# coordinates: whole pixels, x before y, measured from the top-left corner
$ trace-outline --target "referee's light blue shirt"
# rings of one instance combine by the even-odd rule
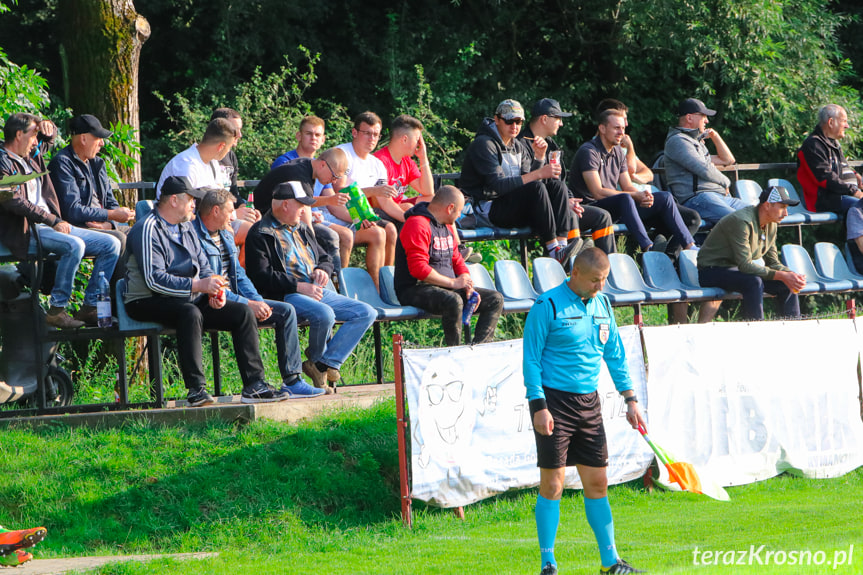
[[[606,363],[616,388],[620,392],[632,389],[633,385],[629,373],[624,349],[608,299],[602,292],[585,302],[570,289],[567,282],[543,294],[538,298],[528,314],[523,339],[523,374],[528,400],[545,399],[543,386],[577,394],[586,394],[597,390],[602,358]]]

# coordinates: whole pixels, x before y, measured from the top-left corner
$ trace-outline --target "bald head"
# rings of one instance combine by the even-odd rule
[[[586,300],[595,296],[603,287],[609,272],[610,264],[608,257],[602,250],[594,247],[585,249],[575,258],[569,284],[570,289],[580,297]]]

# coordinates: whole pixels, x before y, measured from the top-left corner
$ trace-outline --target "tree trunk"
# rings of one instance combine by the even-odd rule
[[[89,113],[95,115],[106,127],[112,123],[123,123],[134,127],[136,141],[140,124],[138,102],[138,69],[142,45],[150,37],[150,26],[145,18],[136,13],[132,0],[59,0],[58,11],[64,67],[64,86],[69,105],[75,114]],[[140,181],[140,162],[131,168],[116,166],[122,179],[129,181]],[[133,208],[137,198],[135,190],[117,193],[119,203]]]

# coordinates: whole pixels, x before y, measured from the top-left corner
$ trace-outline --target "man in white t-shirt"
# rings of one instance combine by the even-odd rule
[[[237,132],[236,127],[231,121],[224,118],[217,118],[209,123],[201,142],[191,146],[171,159],[162,171],[156,190],[156,198],[159,199],[163,182],[170,176],[187,177],[194,188],[212,187],[230,189],[231,182],[219,165],[219,161],[229,153],[237,140]]]
[[[336,194],[354,180],[368,198],[394,198],[397,194],[397,189],[387,184],[388,176],[384,164],[372,154],[381,136],[382,122],[376,114],[367,111],[355,117],[351,142],[336,147],[344,151],[348,159],[349,166],[343,177],[334,181],[332,189],[320,192],[322,196]],[[376,222],[363,221],[361,230],[356,232],[354,244],[367,244],[370,248],[383,245],[380,261],[370,265],[367,255],[367,267],[376,283],[377,278],[373,271],[384,265],[394,265],[395,257],[395,247],[398,235],[394,224],[383,219]],[[351,223],[351,218],[346,207],[342,205],[331,205],[327,207],[331,214],[347,224]]]

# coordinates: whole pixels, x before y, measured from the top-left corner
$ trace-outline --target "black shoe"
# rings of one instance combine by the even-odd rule
[[[545,566],[541,571],[540,575],[557,575],[558,571],[556,565],[552,564],[551,562],[547,562]]]
[[[215,403],[214,398],[203,388],[188,391],[187,398],[187,404],[191,407],[199,407]]]
[[[241,397],[241,403],[248,404],[277,402],[289,399],[290,393],[275,389],[273,386],[261,381],[259,381],[244,388]]]
[[[573,258],[581,251],[584,245],[582,238],[576,238],[572,241],[571,241],[565,246],[559,249],[555,255],[556,259],[560,262],[564,269],[568,273],[571,271]]]
[[[628,564],[627,562],[622,559],[618,558],[618,562],[609,568],[600,568],[600,575],[613,574],[623,574],[646,573],[646,571],[637,569]]]

